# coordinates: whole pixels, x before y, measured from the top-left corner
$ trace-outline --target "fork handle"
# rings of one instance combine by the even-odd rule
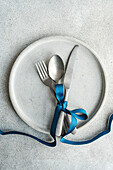
[[[62,130],[64,119],[64,112],[62,110],[57,124],[56,132],[56,136],[61,136]],[[66,89],[65,92],[65,99],[63,100],[67,101],[69,92],[69,89]]]

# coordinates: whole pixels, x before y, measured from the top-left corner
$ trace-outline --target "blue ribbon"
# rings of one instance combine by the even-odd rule
[[[50,133],[53,139],[53,141],[51,142],[47,142],[40,139],[32,135],[25,133],[17,131],[12,131],[4,132],[0,130],[0,135],[4,135],[15,134],[27,136],[34,139],[35,140],[47,146],[51,147],[55,147],[56,145],[56,130],[57,124],[61,111],[65,112],[67,114],[71,115],[71,119],[72,117],[71,123],[67,132],[63,137],[61,137],[60,141],[63,143],[74,145],[81,145],[90,143],[107,134],[111,131],[111,125],[113,118],[113,113],[110,117],[108,125],[108,128],[104,131],[98,134],[98,135],[91,139],[84,141],[72,141],[65,139],[66,136],[72,132],[75,128],[77,124],[77,119],[84,120],[88,119],[87,118],[87,114],[85,110],[80,108],[81,109],[69,110],[67,108],[67,101],[64,101],[64,96],[63,85],[61,84],[59,84],[55,86],[55,93],[57,101],[57,105],[55,111],[54,117],[52,123]],[[76,113],[81,113],[83,114],[78,114]]]

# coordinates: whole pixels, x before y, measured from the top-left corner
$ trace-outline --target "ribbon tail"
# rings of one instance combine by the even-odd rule
[[[47,142],[40,139],[32,135],[25,133],[17,131],[12,131],[4,132],[0,130],[0,135],[8,135],[13,134],[22,135],[32,138],[37,141],[47,146],[54,147],[56,146],[56,130],[57,124],[61,110],[61,106],[57,105],[55,111],[54,117],[52,123],[50,133],[53,138],[53,142]]]
[[[12,131],[4,132],[0,130],[0,135],[8,135],[12,134],[23,135],[31,138],[47,146],[51,147],[55,147],[56,145],[56,140],[55,137],[53,142],[47,142],[40,139],[32,135],[25,133],[17,131]]]
[[[59,105],[57,105],[55,111],[54,117],[52,123],[50,133],[53,139],[53,141],[51,142],[47,142],[40,139],[32,135],[25,133],[17,131],[12,131],[4,132],[0,130],[0,135],[8,135],[12,134],[23,135],[31,138],[47,146],[51,147],[55,147],[56,145],[56,130],[57,124],[61,110],[61,106]],[[60,97],[63,101],[63,96],[64,98],[63,93],[63,88],[62,90],[63,86],[64,85],[60,85],[60,89],[56,87],[57,90],[59,95],[58,94],[59,98],[58,98],[60,101]]]
[[[77,120],[73,115],[72,118],[71,123],[68,130],[66,134],[67,135],[72,132],[75,128],[77,124]]]
[[[61,138],[60,141],[64,143],[65,143],[65,141],[64,137],[71,133],[75,128],[77,124],[77,119],[73,116],[72,115],[72,120],[68,130],[66,134],[67,135],[63,135],[65,136]]]
[[[64,138],[60,138],[62,139],[60,140],[62,143],[74,145],[82,145],[91,143],[103,136],[107,134],[111,131],[111,126],[113,119],[113,114],[112,114],[109,119],[108,126],[107,130],[100,132],[98,135],[91,139],[84,141],[71,141]]]

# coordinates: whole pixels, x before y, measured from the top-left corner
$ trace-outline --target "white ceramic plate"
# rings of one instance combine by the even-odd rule
[[[70,52],[75,44],[79,44],[80,47],[78,53],[79,55],[74,59],[76,60],[75,65],[69,98],[68,103],[68,108],[73,109],[81,107],[86,109],[89,117],[87,121],[79,121],[78,128],[82,126],[92,119],[102,105],[105,94],[106,85],[105,81],[105,77],[103,69],[94,51],[82,42],[74,38],[58,36],[53,37],[44,38],[35,42],[26,48],[18,57],[12,68],[9,81],[9,92],[11,100],[15,110],[22,119],[29,125],[33,128],[40,131],[45,133],[49,133],[54,113],[55,105],[55,100],[49,88],[42,83],[38,75],[35,67],[35,63],[43,59],[47,65],[49,60],[52,55],[56,54],[60,55],[64,62],[65,65]]]

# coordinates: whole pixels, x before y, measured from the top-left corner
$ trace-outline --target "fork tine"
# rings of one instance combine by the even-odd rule
[[[42,81],[44,79],[40,70],[39,63],[35,64],[39,75]]]
[[[41,60],[39,63],[38,61],[38,65],[43,78],[44,79],[45,79],[45,75],[42,67]]]
[[[46,65],[43,64],[45,64],[44,61],[42,61],[40,62],[44,73],[46,78],[48,77],[47,71],[45,70],[47,70]]]
[[[44,80],[46,77],[43,66],[41,60],[39,63],[41,73],[42,73]]]
[[[47,67],[44,61],[42,60],[43,65],[47,73]]]

